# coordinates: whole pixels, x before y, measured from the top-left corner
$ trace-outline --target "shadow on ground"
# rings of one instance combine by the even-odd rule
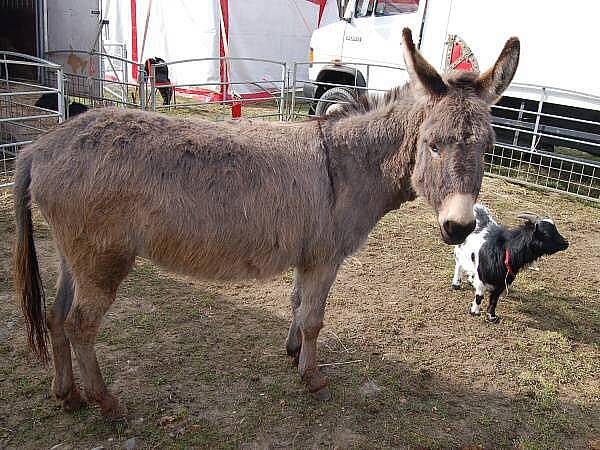
[[[354,363],[325,367],[332,381],[333,401],[321,405],[307,395],[283,349],[288,321],[255,307],[238,303],[214,288],[205,289],[201,284],[159,274],[155,267],[142,261],[133,275],[124,283],[114,308],[99,336],[99,357],[108,381],[129,408],[128,423],[107,424],[92,407],[70,415],[60,412],[49,395],[51,377],[29,357],[24,358],[20,327],[3,345],[2,358],[12,362],[12,370],[3,370],[0,384],[8,409],[0,417],[0,442],[4,448],[37,448],[65,442],[80,448],[98,445],[117,446],[134,435],[139,445],[151,447],[244,447],[248,448],[283,447],[307,448],[315,446],[338,447],[455,447],[481,445],[485,447],[514,446],[525,441],[544,443],[544,426],[568,440],[581,431],[567,415],[576,417],[582,412],[570,402],[544,403],[535,390],[514,395],[451,382],[432,369],[386,359],[377,347],[364,346],[349,353],[340,348],[342,343],[324,331],[321,343],[321,360],[331,363],[362,360]]]

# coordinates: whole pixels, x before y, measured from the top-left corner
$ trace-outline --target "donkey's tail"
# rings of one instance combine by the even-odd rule
[[[16,171],[14,189],[14,196],[16,223],[16,238],[14,250],[14,280],[16,295],[25,319],[28,337],[28,344],[31,350],[39,356],[43,363],[48,363],[48,332],[45,311],[45,297],[34,244],[31,208],[31,196],[30,191],[32,158],[27,156],[18,160]]]

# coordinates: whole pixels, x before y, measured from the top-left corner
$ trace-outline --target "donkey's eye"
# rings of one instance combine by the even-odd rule
[[[429,148],[433,156],[439,156],[440,154],[440,152],[437,146],[433,145],[430,145]]]

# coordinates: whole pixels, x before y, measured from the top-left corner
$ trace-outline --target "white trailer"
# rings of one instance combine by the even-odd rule
[[[499,140],[538,149],[551,150],[555,145],[578,149],[600,156],[600,60],[595,49],[600,37],[597,20],[600,15],[600,3],[581,0],[566,2],[555,0],[496,0],[492,1],[464,0],[349,0],[340,20],[316,30],[311,39],[311,56],[314,62],[309,70],[309,78],[312,82],[305,85],[304,96],[321,100],[314,105],[318,113],[323,113],[332,102],[347,99],[363,89],[384,90],[403,83],[407,78],[405,72],[389,68],[403,68],[401,45],[401,30],[410,26],[422,53],[440,72],[449,69],[476,70],[489,68],[508,37],[517,35],[521,41],[521,61],[513,83],[494,111],[494,119]],[[343,88],[330,89],[334,85],[347,85]]]

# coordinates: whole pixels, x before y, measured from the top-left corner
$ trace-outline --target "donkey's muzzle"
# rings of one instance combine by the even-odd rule
[[[454,245],[462,244],[465,240],[469,234],[470,234],[474,231],[476,224],[474,220],[465,224],[464,224],[450,220],[446,220],[443,224],[441,228],[442,237],[445,243],[449,244]]]

